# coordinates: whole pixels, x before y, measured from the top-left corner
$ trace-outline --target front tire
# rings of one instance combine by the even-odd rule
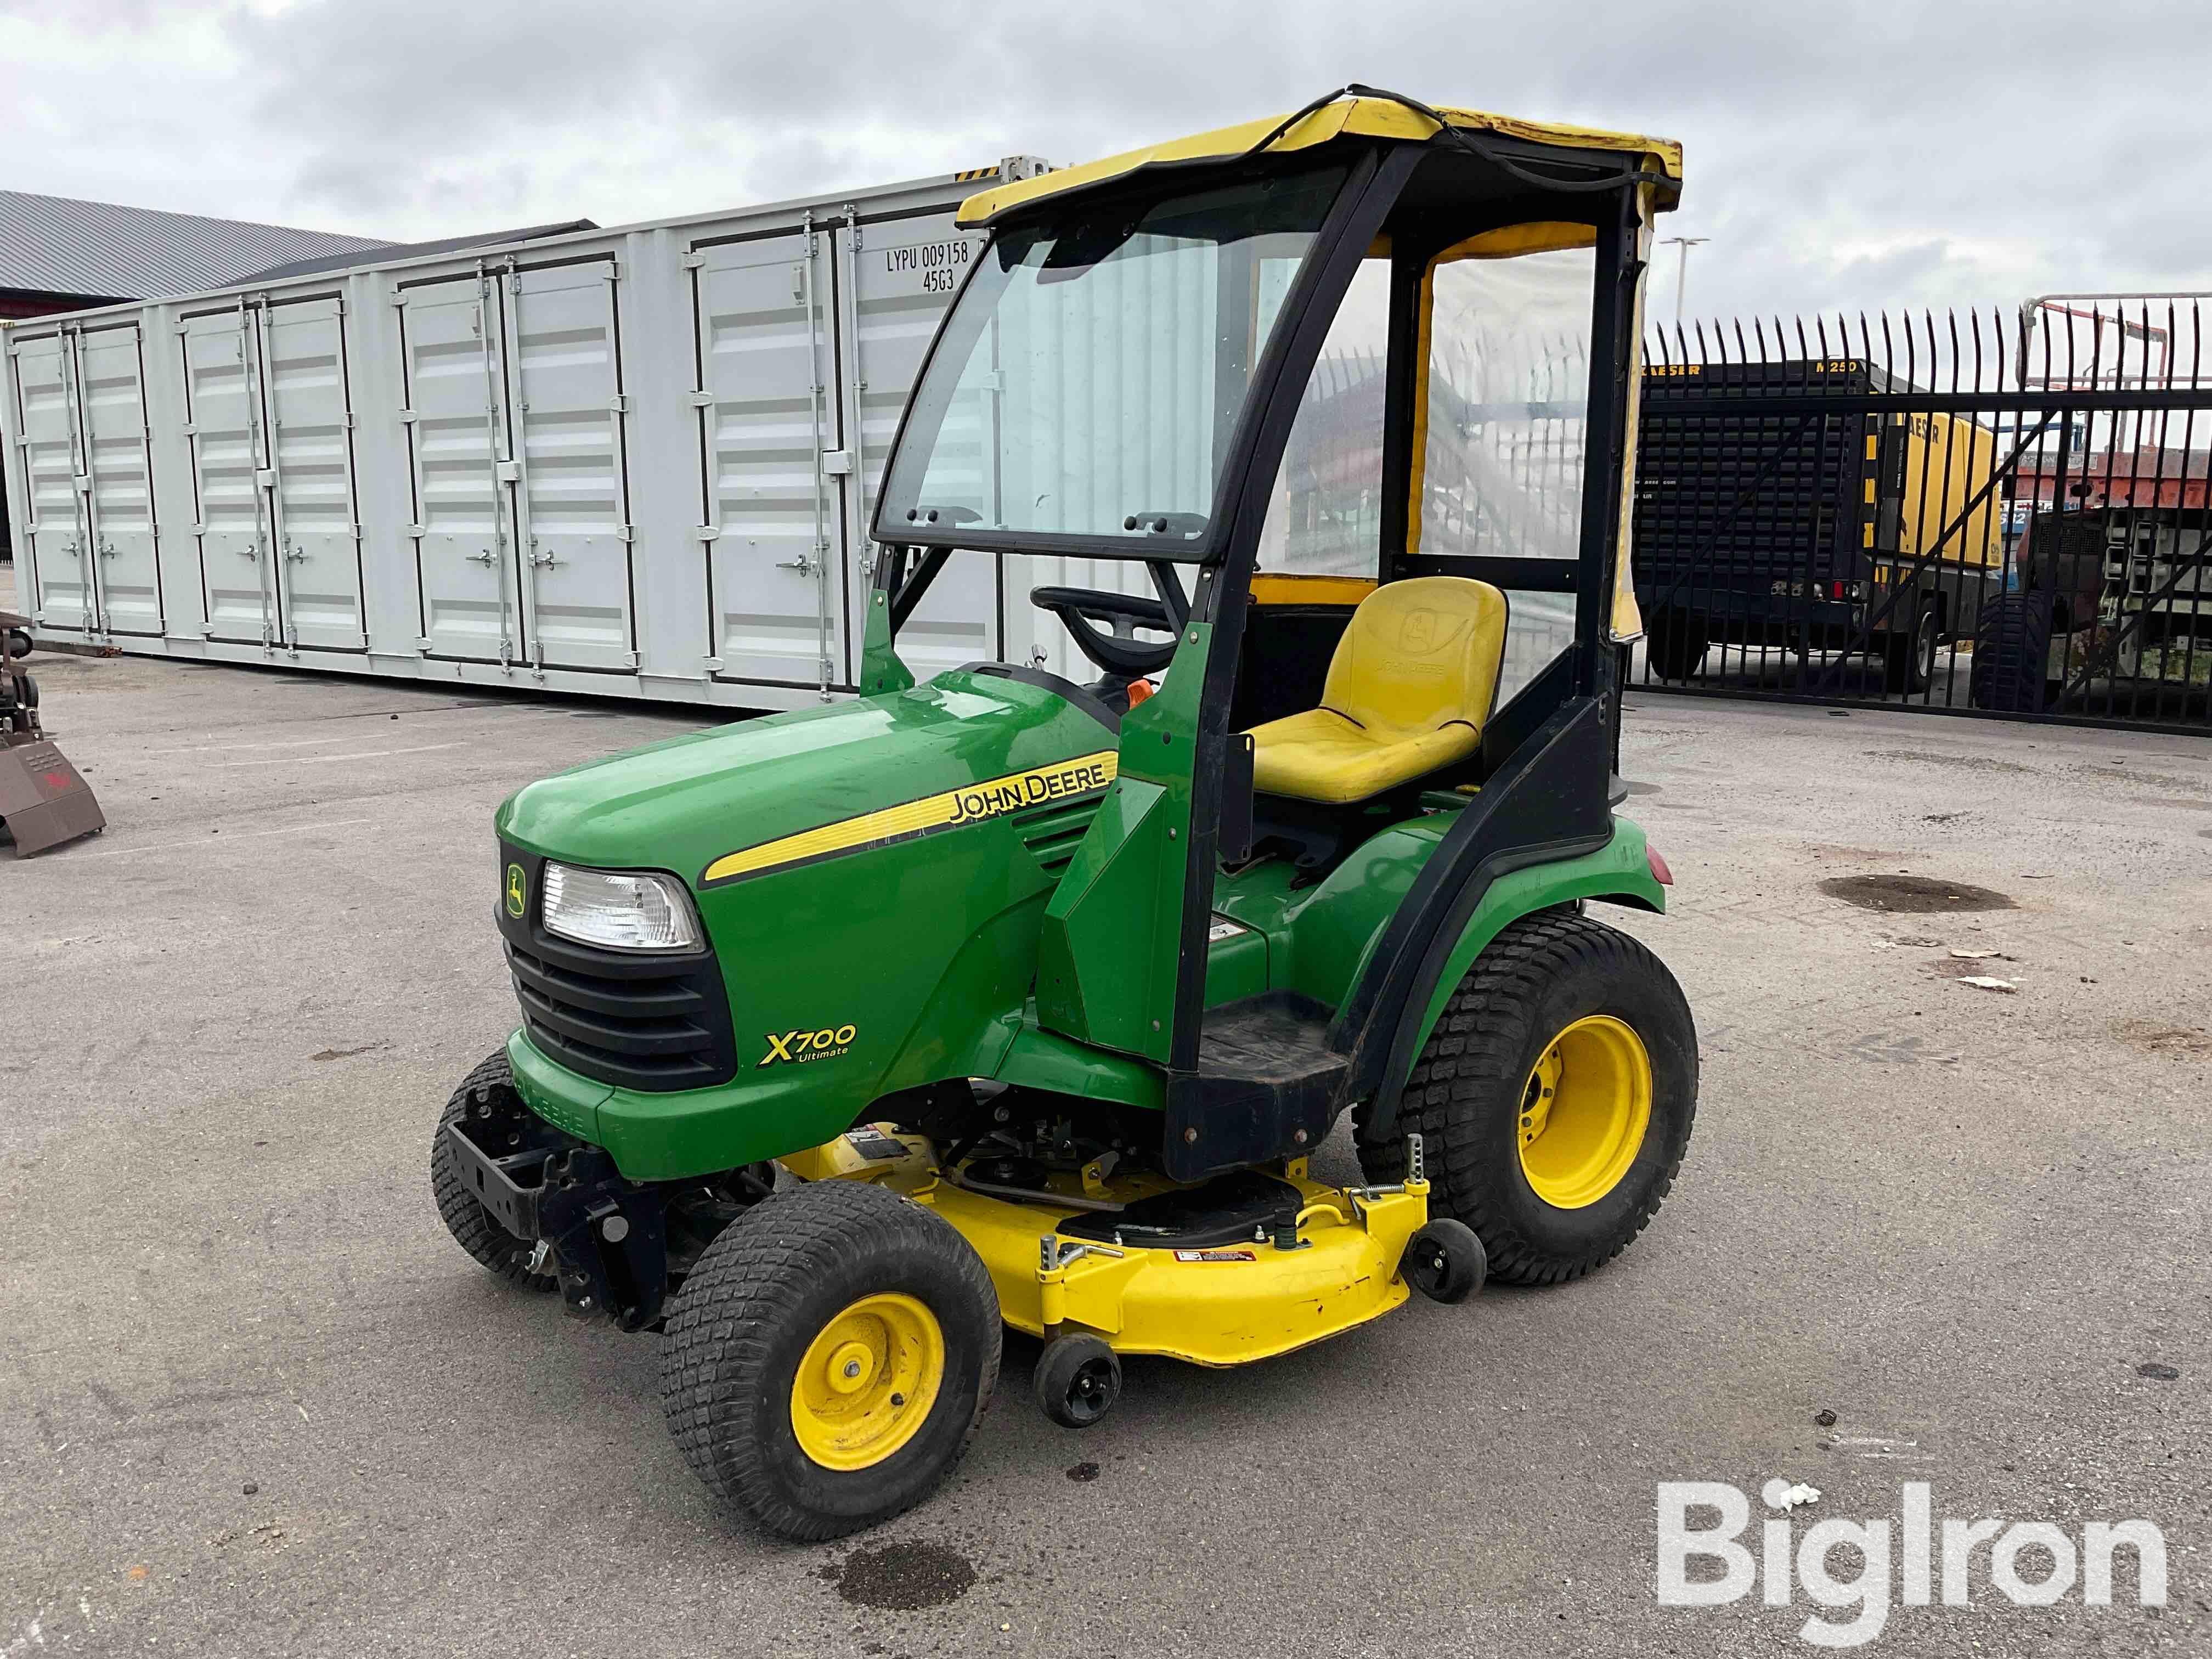
[[[537,1292],[557,1289],[557,1275],[529,1271],[535,1243],[518,1239],[498,1222],[468,1188],[448,1141],[448,1128],[465,1120],[494,1122],[528,1114],[514,1088],[509,1060],[503,1048],[480,1063],[459,1084],[438,1120],[429,1159],[433,1196],[441,1216],[453,1237],[472,1259],[502,1279]]]
[[[1528,1285],[1581,1278],[1626,1248],[1654,1215],[1679,1172],[1694,1118],[1698,1062],[1693,1021],[1684,997],[1666,966],[1638,940],[1573,914],[1553,910],[1523,918],[1504,929],[1472,965],[1431,1036],[1403,1091],[1397,1126],[1424,1134],[1431,1213],[1463,1221],[1481,1240],[1492,1279]],[[1404,1178],[1403,1139],[1371,1143],[1362,1137],[1362,1168],[1378,1184]]]
[[[714,1493],[767,1533],[793,1540],[819,1542],[888,1521],[930,1494],[963,1455],[988,1401],[998,1373],[1002,1332],[995,1291],[975,1249],[942,1218],[884,1188],[828,1179],[777,1194],[752,1207],[708,1246],[670,1311],[661,1351],[661,1396],[669,1426],[689,1465]]]

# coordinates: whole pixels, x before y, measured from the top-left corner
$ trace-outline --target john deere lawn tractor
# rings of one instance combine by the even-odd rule
[[[1572,1280],[1618,1255],[1651,1218],[1685,1157],[1698,1085],[1692,1020],[1668,971],[1589,906],[1662,909],[1666,866],[1615,813],[1620,642],[1638,627],[1620,531],[1634,427],[1639,290],[1654,216],[1679,194],[1680,151],[1667,142],[1447,110],[1356,85],[1297,112],[988,190],[963,205],[963,224],[990,234],[932,349],[874,499],[866,626],[854,700],[697,733],[533,783],[501,808],[499,912],[523,1024],[453,1094],[432,1146],[437,1205],[463,1248],[491,1271],[627,1329],[660,1332],[665,1415],[688,1462],[710,1488],[771,1533],[819,1540],[869,1526],[920,1500],[959,1457],[994,1388],[1004,1326],[1040,1339],[1035,1390],[1052,1419],[1079,1429],[1112,1407],[1130,1353],[1224,1367],[1285,1354],[1392,1311],[1414,1290],[1451,1304],[1483,1283]],[[1105,585],[1035,587],[1096,678],[984,660],[915,683],[899,636],[949,559],[998,556],[1017,592],[1036,557]],[[1308,1160],[1348,1114],[1360,1178],[1324,1181]]]

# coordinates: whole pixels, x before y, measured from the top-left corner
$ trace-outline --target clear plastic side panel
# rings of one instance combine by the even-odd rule
[[[714,645],[720,678],[815,687],[842,678],[843,603],[830,604],[841,540],[821,454],[833,445],[835,414],[829,377],[827,234],[781,236],[706,247],[696,274],[708,568]]]
[[[21,597],[45,628],[78,632],[94,626],[89,547],[84,502],[77,490],[80,446],[67,341],[58,333],[18,341],[11,347],[13,380],[27,501],[17,507],[15,532],[20,543],[30,548],[37,589]]]
[[[1431,273],[1430,355],[1426,368],[1425,434],[1419,451],[1419,552],[1429,556],[1473,555],[1572,562],[1579,558],[1595,255],[1589,248],[1568,248],[1506,258],[1465,258],[1438,264]],[[1511,620],[1498,699],[1501,704],[1571,644],[1575,628],[1572,593],[1516,592],[1509,594]]]
[[[335,296],[268,307],[262,325],[276,526],[283,577],[283,601],[286,636],[301,647],[358,650],[365,645],[343,320]]]
[[[474,276],[406,289],[402,313],[416,520],[413,526],[428,654],[451,658],[512,662],[522,645],[514,607],[517,580],[505,471],[508,464],[504,389],[504,348],[495,278],[481,283]]]
[[[512,398],[518,438],[519,528],[526,575],[533,659],[549,665],[626,670],[634,665],[630,552],[614,264],[596,260],[581,264],[518,271],[507,280],[509,336],[514,342]]]
[[[1386,258],[1370,258],[1355,275],[1306,384],[1275,481],[1258,551],[1257,566],[1261,574],[1341,575],[1372,579],[1378,574],[1389,319],[1390,264]]]

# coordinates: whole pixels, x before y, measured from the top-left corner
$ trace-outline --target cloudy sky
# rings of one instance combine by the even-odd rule
[[[1688,146],[1686,200],[1662,234],[1709,236],[1689,268],[1692,313],[1922,306],[2014,307],[2030,292],[2212,288],[2212,222],[2202,176],[2212,144],[2212,41],[2200,3],[1849,0],[1362,0],[1359,4],[1129,0],[1112,7],[750,3],[749,0],[0,0],[0,152],[9,187],[408,240],[580,216],[611,224],[973,167],[1020,151],[1064,162],[1295,105],[1348,79],[1391,86],[1425,100],[1668,134]],[[1674,308],[1673,251],[1656,274],[1654,312]]]

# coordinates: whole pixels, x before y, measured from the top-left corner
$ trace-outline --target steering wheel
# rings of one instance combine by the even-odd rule
[[[1189,617],[1189,603],[1175,564],[1165,561],[1146,560],[1158,599],[1096,590],[1052,586],[1032,588],[1031,603],[1057,616],[1084,656],[1103,672],[1128,678],[1148,676],[1169,666]],[[1158,642],[1139,641],[1132,635],[1139,627],[1164,631],[1171,637]],[[1113,631],[1102,631],[1097,623],[1104,622]]]

